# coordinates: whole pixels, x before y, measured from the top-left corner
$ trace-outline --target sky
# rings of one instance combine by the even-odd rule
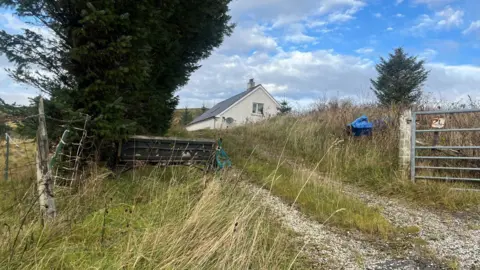
[[[304,108],[315,102],[335,98],[346,98],[359,102],[371,102],[376,99],[370,88],[370,79],[376,76],[375,65],[381,57],[386,57],[397,47],[403,47],[406,52],[425,60],[430,75],[424,87],[424,93],[429,99],[456,102],[480,98],[480,0],[263,0],[233,0],[230,5],[230,14],[236,27],[232,35],[226,38],[221,46],[211,53],[210,57],[200,62],[201,66],[191,77],[188,84],[176,91],[180,98],[179,107],[200,107],[203,103],[208,107],[246,89],[248,80],[254,77],[256,84],[261,84],[279,100],[287,99],[294,108]],[[0,97],[8,102],[27,103],[27,98],[38,93],[36,89],[13,82],[2,68],[0,72]],[[10,32],[19,30],[23,27],[32,27],[23,23],[7,11],[0,11],[0,28]],[[4,68],[11,66],[4,56],[0,56],[0,66]]]

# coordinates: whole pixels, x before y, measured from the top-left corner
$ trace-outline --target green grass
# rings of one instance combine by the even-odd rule
[[[234,162],[240,161],[249,153],[235,154],[242,148],[252,149],[256,148],[271,155],[270,162],[276,162],[281,154],[286,158],[312,168],[324,157],[318,165],[317,173],[328,175],[333,180],[358,186],[382,195],[395,197],[407,200],[417,204],[451,210],[473,210],[480,202],[480,194],[476,192],[455,192],[450,188],[459,188],[472,187],[461,183],[449,183],[426,181],[419,181],[412,183],[398,168],[398,133],[395,126],[391,126],[386,130],[375,134],[370,138],[352,138],[345,135],[344,130],[344,125],[364,113],[373,118],[388,115],[395,119],[396,115],[395,111],[381,110],[374,108],[347,107],[343,109],[321,111],[299,116],[287,116],[277,117],[261,123],[245,126],[226,131],[203,131],[191,134],[188,136],[208,135],[225,138],[226,151],[235,158]]]
[[[279,158],[275,155],[269,158],[259,154],[255,150],[255,145],[246,144],[234,131],[226,134],[222,134],[225,148],[235,163],[236,168],[243,170],[252,182],[271,190],[274,195],[279,197],[288,203],[293,204],[303,212],[318,222],[332,225],[347,229],[355,229],[370,235],[379,235],[386,238],[393,233],[395,229],[381,214],[377,209],[367,206],[362,202],[345,194],[337,187],[324,184],[313,178],[309,180],[309,174],[297,168],[293,168],[284,164],[279,164]],[[201,135],[208,136],[213,136],[207,132]]]
[[[232,189],[231,180],[227,174],[220,179],[189,168],[168,168],[164,169],[144,169],[127,174],[119,179],[113,179],[106,174],[98,173],[73,190],[59,187],[55,188],[58,217],[42,228],[38,219],[38,207],[35,203],[35,190],[31,181],[1,182],[0,221],[3,225],[0,231],[0,268],[13,269],[164,269],[286,269],[290,266],[295,269],[305,269],[310,262],[301,256],[297,257],[299,248],[292,233],[281,227],[261,205],[240,189]]]

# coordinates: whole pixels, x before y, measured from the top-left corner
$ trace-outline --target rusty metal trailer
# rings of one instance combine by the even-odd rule
[[[231,162],[222,147],[221,143],[221,139],[218,141],[210,139],[195,139],[148,136],[132,136],[129,139],[118,145],[116,161],[116,167],[122,167],[127,170],[134,167],[148,164],[153,165],[165,166],[180,165],[195,166],[207,170],[216,170],[220,168],[231,166]]]

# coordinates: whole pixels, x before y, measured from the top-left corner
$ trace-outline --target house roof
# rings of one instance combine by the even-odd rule
[[[256,86],[251,88],[227,99],[217,104],[207,111],[193,120],[189,125],[190,125],[209,119],[214,117],[221,113],[227,109],[235,103],[240,100],[247,95],[252,91],[256,89],[259,85]]]

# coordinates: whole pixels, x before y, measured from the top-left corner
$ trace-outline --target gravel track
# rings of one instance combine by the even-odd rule
[[[370,206],[379,208],[384,217],[394,225],[398,227],[417,227],[419,231],[418,235],[426,244],[427,249],[431,251],[436,258],[446,261],[457,262],[459,269],[480,269],[480,218],[471,216],[472,214],[461,215],[455,216],[450,213],[419,207],[397,199],[382,196],[364,190],[354,186],[341,183],[330,180],[314,172],[310,181],[322,182],[329,185],[334,185],[344,193],[365,203]],[[312,170],[302,169],[307,174],[311,174]]]
[[[416,226],[419,230],[419,237],[423,239],[427,244],[428,249],[430,249],[437,258],[458,261],[460,269],[480,269],[480,221],[475,218],[471,219],[455,217],[448,213],[444,213],[419,207],[414,208],[413,206],[399,200],[384,197],[374,194],[349,186],[344,186],[343,190],[346,194],[359,199],[371,206],[375,206],[381,209],[381,211],[385,218],[395,225],[401,227],[409,227]]]
[[[298,236],[298,241],[304,244],[303,253],[316,262],[315,269],[440,269],[434,264],[409,258],[394,258],[384,251],[379,249],[367,242],[363,241],[342,233],[336,232],[330,227],[311,220],[293,207],[289,206],[279,198],[272,195],[269,191],[251,184],[244,184],[245,188],[255,196],[260,198],[260,201],[281,221],[282,225],[294,231]]]
[[[457,262],[457,269],[480,269],[480,216],[474,216],[470,213],[458,215],[420,207],[401,200],[378,195],[348,184],[332,180],[298,164],[289,160],[285,160],[286,164],[305,174],[305,179],[311,175],[310,181],[321,183],[340,190],[351,197],[356,198],[370,206],[379,208],[384,217],[394,225],[400,227],[411,227],[416,226],[418,230],[418,237],[422,239],[435,258],[445,261]],[[346,244],[354,249],[343,249],[341,257],[333,254],[342,260],[347,260],[348,266],[352,267],[352,255],[360,253],[365,259],[366,269],[439,269],[437,266],[407,264],[403,261],[397,262],[388,262],[388,256],[380,252],[376,252],[374,248],[363,243],[359,243],[338,234],[332,235],[328,234],[329,243],[335,242],[335,238],[340,239],[340,246]],[[295,210],[293,208],[291,214],[305,222],[311,222]],[[318,231],[325,230],[325,226],[317,225],[313,227]],[[271,208],[275,208],[277,201],[269,204]],[[382,260],[387,261],[385,265],[380,264]],[[295,225],[293,220],[287,225]],[[267,152],[261,154],[270,156]],[[279,212],[287,214],[285,210]],[[346,267],[345,269],[359,269]],[[287,221],[291,218],[282,218]]]

